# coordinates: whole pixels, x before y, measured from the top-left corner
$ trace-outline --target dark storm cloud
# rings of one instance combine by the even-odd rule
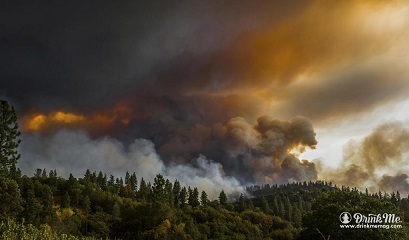
[[[166,159],[180,163],[194,158],[202,154],[221,163],[226,173],[244,182],[278,182],[285,183],[290,179],[298,181],[315,180],[317,176],[314,164],[307,161],[301,161],[289,153],[293,148],[302,151],[305,147],[314,148],[317,142],[310,120],[304,117],[297,117],[290,121],[281,121],[264,116],[259,118],[256,125],[249,124],[246,119],[238,117],[230,119],[227,123],[210,125],[196,124],[191,126],[179,125],[160,147],[158,152]]]
[[[185,166],[201,167],[199,159],[212,158],[216,163],[203,164],[202,168],[217,169],[222,167],[226,174],[244,182],[285,182],[289,180],[315,180],[317,176],[314,164],[290,154],[293,149],[301,151],[306,147],[315,148],[317,142],[310,118],[320,124],[367,112],[385,103],[404,97],[407,87],[405,57],[397,63],[392,46],[404,53],[407,36],[398,34],[405,24],[394,26],[399,16],[394,11],[400,6],[393,6],[386,15],[381,7],[391,7],[388,3],[367,1],[348,1],[323,3],[319,1],[267,1],[136,1],[128,3],[101,1],[56,2],[41,4],[32,1],[0,3],[0,97],[9,99],[17,108],[20,115],[29,122],[37,117],[45,130],[31,129],[39,132],[38,139],[27,137],[28,141],[46,142],[38,148],[51,149],[53,154],[69,161],[63,151],[54,153],[54,146],[64,146],[56,137],[61,128],[84,129],[87,133],[81,136],[67,135],[72,139],[83,139],[84,144],[104,153],[106,145],[120,153],[113,157],[124,161],[124,169],[132,159],[123,156],[136,151],[126,149],[140,138],[153,142],[149,152],[157,152],[166,166],[181,164],[174,172],[183,172]],[[369,168],[362,171],[352,166],[345,171],[357,177],[365,177]],[[76,121],[56,118],[61,110],[62,116],[78,116]],[[46,163],[50,159],[42,152],[36,161]],[[107,134],[111,139],[107,143],[102,140]],[[95,160],[100,155],[96,154],[89,157]],[[381,26],[374,19],[387,23]],[[124,105],[125,112],[116,109]],[[85,162],[93,167],[95,161]],[[293,117],[301,114],[309,118]],[[258,117],[270,114],[274,117]]]
[[[49,111],[59,108],[81,111],[106,105],[112,104],[127,95],[140,95],[139,89],[155,86],[156,72],[179,65],[180,56],[187,52],[194,54],[198,58],[217,50],[227,47],[234,37],[250,29],[259,28],[266,24],[273,24],[285,16],[293,13],[303,5],[264,1],[253,4],[246,2],[232,4],[228,2],[217,4],[199,1],[143,1],[120,3],[105,1],[90,1],[39,3],[28,1],[2,3],[0,18],[0,36],[1,93],[23,108],[33,108]],[[169,86],[180,86],[192,80],[192,75],[187,79],[173,79]],[[167,89],[153,87],[156,94]]]

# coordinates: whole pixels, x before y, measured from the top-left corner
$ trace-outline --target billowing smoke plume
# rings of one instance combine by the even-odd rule
[[[264,116],[257,119],[257,125],[253,127],[243,118],[233,118],[227,124],[227,139],[226,144],[229,144],[226,152],[231,161],[242,161],[244,167],[252,170],[254,181],[258,183],[269,183],[273,182],[278,183],[288,182],[288,180],[300,181],[311,180],[316,180],[317,175],[314,164],[304,160],[302,162],[297,158],[289,153],[293,148],[302,151],[307,146],[313,149],[317,143],[312,125],[309,119],[302,117],[297,117],[289,122],[284,122],[277,120],[270,119],[269,117]]]
[[[250,124],[246,119],[239,117],[232,118],[224,124],[214,124],[210,126],[199,124],[191,126],[177,126],[172,135],[164,140],[163,144],[159,145],[159,152],[168,162],[179,163],[188,161],[195,158],[199,154],[203,154],[221,163],[227,174],[235,177],[243,183],[286,183],[290,180],[299,181],[316,180],[316,172],[314,164],[307,161],[300,162],[294,155],[290,155],[290,151],[302,152],[305,147],[314,148],[317,143],[312,125],[309,119],[299,116],[290,121],[280,121],[264,116],[258,119],[255,125]]]
[[[402,193],[409,193],[409,178],[407,174],[409,162],[409,129],[404,126],[401,122],[388,122],[379,126],[370,134],[360,142],[351,141],[344,147],[344,156],[343,161],[338,169],[331,171],[327,169],[321,169],[320,174],[320,178],[329,179],[339,184],[355,186],[362,188],[367,188],[372,191],[399,191]]]
[[[90,139],[84,132],[71,130],[62,130],[50,136],[45,138],[39,135],[26,135],[23,140],[21,151],[23,154],[23,158],[20,162],[20,166],[24,170],[28,169],[33,171],[38,168],[43,169],[57,169],[60,175],[67,177],[71,173],[78,177],[82,177],[86,169],[93,171],[101,171],[118,176],[123,176],[126,171],[135,172],[139,178],[143,178],[148,181],[152,181],[157,174],[161,174],[172,180],[178,179],[184,185],[195,186],[208,192],[209,197],[216,198],[222,189],[227,193],[240,192],[244,192],[243,188],[235,178],[225,176],[221,165],[205,158],[204,156],[200,156],[194,161],[194,165],[184,164],[170,166],[166,166],[156,151],[154,145],[151,141],[144,139],[136,139],[129,147],[125,147],[122,143],[114,139],[107,137],[94,140]]]
[[[121,142],[110,137],[95,139],[88,137],[85,132],[72,130],[62,130],[47,136],[39,134],[25,134],[21,150],[23,157],[20,165],[23,170],[42,168],[59,170],[61,174],[67,176],[70,172],[80,177],[86,169],[105,172],[118,175],[123,175],[125,171],[135,171],[139,177],[152,180],[156,174],[160,173],[172,179],[179,179],[182,183],[199,187],[207,191],[214,196],[222,189],[229,193],[241,191],[244,184],[263,183],[286,183],[290,181],[308,181],[317,179],[317,174],[314,163],[304,160],[300,161],[295,155],[289,153],[293,150],[302,151],[306,147],[314,148],[317,143],[312,125],[309,119],[299,116],[290,121],[284,121],[274,120],[264,116],[259,118],[255,127],[250,124],[243,118],[232,118],[225,125],[203,126],[196,126],[192,132],[187,128],[182,133],[181,129],[177,135],[166,140],[161,149],[163,154],[157,153],[153,144],[150,140],[140,139],[135,140],[127,147]],[[161,160],[168,157],[168,161]],[[210,147],[206,147],[206,141]]]

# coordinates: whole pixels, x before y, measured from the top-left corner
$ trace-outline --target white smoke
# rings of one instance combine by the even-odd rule
[[[225,176],[221,163],[217,163],[207,159],[202,155],[196,159],[197,166],[196,168],[185,164],[175,165],[167,168],[167,176],[172,179],[178,179],[181,183],[183,185],[195,186],[202,190],[206,191],[210,198],[216,198],[219,194],[221,190],[225,190],[226,194],[231,194],[237,192],[244,192],[244,189],[239,182],[233,177]]]
[[[144,139],[137,139],[127,148],[118,140],[108,137],[97,139],[92,139],[83,131],[65,129],[48,136],[44,136],[36,134],[23,134],[20,149],[22,156],[19,162],[19,166],[26,175],[31,176],[36,169],[45,169],[50,170],[57,169],[59,175],[67,178],[70,173],[77,177],[83,177],[87,168],[92,172],[99,171],[116,176],[124,176],[125,172],[135,172],[138,178],[143,178],[147,181],[152,181],[157,174],[161,174],[173,181],[178,179],[182,185],[196,187],[200,190],[206,191],[211,199],[216,198],[222,189],[227,193],[244,192],[243,188],[237,180],[233,177],[225,176],[222,165],[209,160],[204,156],[199,156],[196,160],[194,165],[184,164],[166,166],[157,153],[154,145],[151,141]]]

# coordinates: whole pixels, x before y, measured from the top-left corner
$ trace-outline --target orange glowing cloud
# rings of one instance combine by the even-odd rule
[[[30,132],[47,132],[62,128],[80,128],[88,130],[92,133],[105,132],[115,126],[122,125],[128,125],[133,119],[146,117],[146,114],[137,113],[129,106],[125,103],[120,103],[112,109],[107,110],[97,113],[92,113],[88,115],[81,114],[60,110],[46,114],[40,113],[31,114],[23,118],[23,131]]]
[[[23,125],[23,129],[26,131],[42,131],[52,126],[57,126],[55,125],[64,126],[74,126],[85,122],[89,120],[85,116],[73,113],[66,112],[62,111],[58,111],[48,114],[34,114],[31,116],[26,118]]]

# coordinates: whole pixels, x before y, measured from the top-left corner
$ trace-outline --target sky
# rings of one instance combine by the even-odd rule
[[[0,3],[0,97],[11,102],[17,110],[22,137],[20,167],[25,174],[32,174],[36,168],[57,169],[62,176],[72,173],[80,178],[87,168],[119,175],[126,171],[136,171],[137,175],[152,180],[156,172],[215,193],[223,188],[229,192],[242,191],[244,186],[249,184],[323,180],[378,191],[397,191],[409,193],[408,173],[409,167],[409,31],[409,3],[405,1],[257,1],[135,1],[131,2],[91,1],[38,3],[31,1]]]

